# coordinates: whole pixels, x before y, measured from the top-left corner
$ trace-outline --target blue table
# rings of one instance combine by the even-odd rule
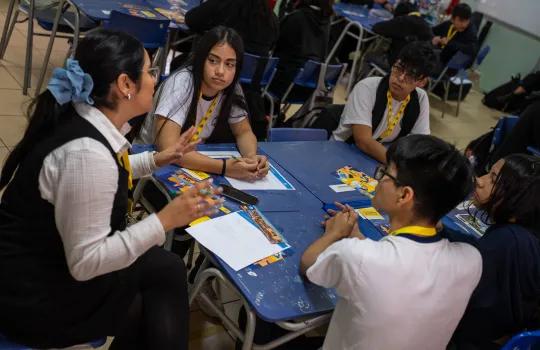
[[[338,168],[349,165],[372,176],[374,172],[377,162],[363,153],[355,146],[343,142],[325,141],[311,141],[307,142],[288,142],[260,143],[261,150],[290,173],[319,199],[325,205],[330,205],[337,201],[357,206],[370,206],[370,200],[359,192],[355,191],[337,193],[331,189],[329,185],[341,184],[335,173]]]

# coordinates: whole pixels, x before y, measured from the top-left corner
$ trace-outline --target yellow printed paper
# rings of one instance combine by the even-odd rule
[[[384,218],[376,209],[372,207],[367,207],[369,208],[364,208],[356,209],[357,213],[363,218],[369,220],[384,220]]]
[[[373,197],[378,181],[361,171],[359,171],[349,166],[345,166],[337,170],[336,172],[341,182],[360,191],[361,192],[370,197]]]
[[[203,222],[210,220],[210,217],[206,216],[203,216],[193,221],[188,225],[191,227],[192,227]]]
[[[202,171],[198,171],[184,168],[182,168],[182,170],[194,178],[200,181],[210,178],[210,176],[209,174]]]

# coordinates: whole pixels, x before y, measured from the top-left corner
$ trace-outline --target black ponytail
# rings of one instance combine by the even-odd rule
[[[111,96],[110,89],[112,83],[123,73],[127,74],[134,82],[139,83],[142,69],[144,64],[144,49],[141,43],[133,37],[122,32],[101,29],[90,33],[80,41],[75,54],[75,58],[83,71],[91,76],[94,84],[91,96],[96,107],[104,107],[115,110],[117,101],[115,96]],[[0,190],[7,186],[19,165],[36,144],[54,134],[57,127],[71,116],[75,115],[72,103],[59,105],[49,90],[46,90],[33,100],[28,109],[29,123],[23,137],[7,158],[2,170],[0,178]]]

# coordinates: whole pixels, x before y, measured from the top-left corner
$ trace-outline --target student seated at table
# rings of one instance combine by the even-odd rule
[[[382,21],[374,24],[372,29],[374,33],[385,37],[391,39],[390,47],[388,51],[384,56],[387,63],[386,65],[382,64],[382,69],[390,69],[391,65],[395,62],[399,53],[408,43],[416,41],[430,41],[433,35],[429,24],[419,14],[417,6],[409,2],[404,2],[397,5],[394,12],[394,18],[387,21]],[[365,57],[364,61],[368,60]]]
[[[197,43],[189,61],[185,65],[175,72],[163,83],[154,114],[147,114],[138,142],[156,145],[159,150],[168,148],[177,142],[182,132],[195,125],[196,130],[193,139],[205,143],[236,143],[242,158],[223,160],[210,158],[198,152],[191,152],[183,157],[177,164],[190,169],[252,181],[265,177],[269,167],[265,157],[257,154],[257,140],[251,129],[243,95],[238,82],[244,52],[242,40],[234,30],[226,27],[218,26],[206,32]]]
[[[420,42],[414,42],[405,46],[400,53],[397,60],[392,67],[390,74],[384,78],[376,77],[367,78],[357,83],[350,95],[340,119],[339,125],[332,135],[332,140],[354,142],[361,150],[382,163],[386,163],[386,149],[383,143],[388,143],[408,134],[429,134],[429,102],[427,94],[422,88],[426,85],[431,72],[436,66],[436,56],[428,43]]]
[[[296,9],[284,17],[280,23],[280,33],[274,55],[280,58],[276,73],[269,88],[272,93],[280,97],[284,94],[304,64],[309,60],[320,62],[324,60],[328,52],[330,25],[330,18],[333,13],[333,0],[299,0]],[[314,90],[300,87],[296,87],[290,93],[290,97],[307,99]],[[283,119],[279,119],[277,123],[282,123]]]
[[[433,32],[434,36],[432,42],[435,47],[442,49],[440,53],[440,59],[441,65],[446,65],[451,58],[459,51],[474,58],[476,53],[478,42],[476,29],[470,20],[472,13],[470,6],[461,2],[453,8],[452,12],[451,19],[433,27]]]
[[[474,195],[474,204],[486,214],[480,218],[491,225],[475,245],[482,255],[483,264],[482,277],[472,296],[464,316],[459,325],[454,338],[459,349],[468,344],[480,349],[497,349],[511,336],[527,329],[540,329],[540,168],[540,158],[523,154],[512,154],[496,162],[489,173],[477,179]]]
[[[378,241],[366,239],[358,229],[357,216],[353,208],[341,206],[342,210],[326,221],[324,235],[306,249],[301,259],[301,269],[311,282],[326,288],[335,288],[339,298],[328,329],[323,349],[381,349],[390,350],[445,349],[467,305],[469,299],[481,276],[482,261],[479,252],[471,245],[464,243],[451,243],[436,232],[435,223],[469,194],[473,187],[472,172],[467,160],[450,144],[429,135],[409,135],[393,143],[387,152],[388,165],[377,168],[375,176],[379,181],[373,201],[374,207],[389,214],[391,234]]]
[[[148,152],[131,156],[127,155],[129,144],[122,134],[130,119],[150,110],[156,77],[147,54],[139,41],[125,33],[105,30],[99,30],[87,34],[78,44],[74,60],[68,60],[66,69],[55,69],[47,90],[38,96],[29,111],[31,117],[25,134],[6,160],[0,179],[0,190],[5,189],[0,206],[0,334],[20,343],[37,348],[62,348],[95,340],[107,336],[115,336],[109,349],[188,349],[189,312],[185,265],[179,257],[158,247],[165,242],[165,232],[209,213],[211,204],[219,204],[200,194],[212,190],[207,183],[202,183],[174,200],[160,211],[128,227],[126,217],[129,212],[128,194],[132,179],[149,174],[158,166],[175,161],[195,147],[190,141],[193,129],[161,153],[153,154]]]

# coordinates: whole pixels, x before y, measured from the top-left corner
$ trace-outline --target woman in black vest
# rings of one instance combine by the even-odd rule
[[[87,35],[78,45],[74,60],[69,59],[65,69],[56,69],[46,91],[39,95],[30,110],[31,119],[23,138],[8,157],[0,178],[0,190],[5,189],[0,208],[0,333],[15,341],[34,347],[50,347],[61,348],[90,341],[106,336],[116,336],[110,349],[187,349],[189,312],[185,268],[181,258],[158,247],[164,243],[165,233],[213,210],[216,201],[208,196],[209,184],[202,184],[174,200],[160,212],[126,228],[126,217],[129,211],[128,195],[132,178],[150,174],[156,167],[178,160],[195,146],[189,141],[195,130],[189,130],[176,144],[157,154],[145,153],[127,157],[129,144],[121,132],[128,120],[151,109],[155,80],[155,72],[141,43],[125,33],[102,30]]]
[[[238,82],[241,69],[244,51],[242,39],[233,29],[220,26],[212,29],[204,34],[197,43],[187,63],[172,74],[163,84],[160,90],[155,110],[147,116],[138,141],[147,144],[154,144],[160,149],[164,149],[177,142],[181,134],[192,126],[196,127],[194,138],[204,143],[236,143],[242,159],[215,160],[197,152],[185,156],[178,164],[187,168],[253,181],[265,177],[269,169],[266,157],[257,155],[257,140],[251,128],[243,94]]]

